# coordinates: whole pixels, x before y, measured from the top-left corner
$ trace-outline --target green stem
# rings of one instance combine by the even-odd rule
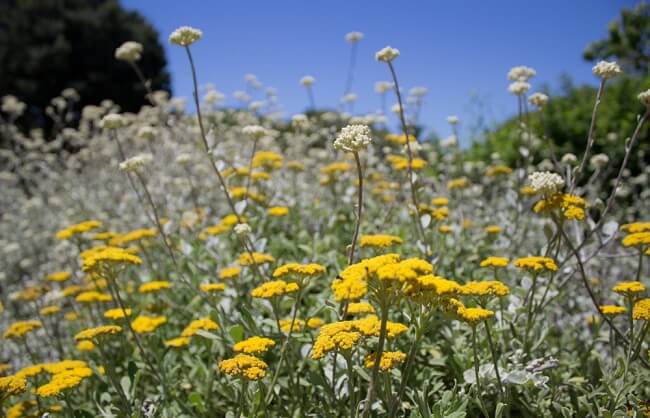
[[[375,386],[377,381],[379,368],[383,352],[386,335],[388,315],[388,307],[385,300],[383,285],[380,291],[380,299],[381,315],[380,332],[378,346],[374,356],[375,361],[373,366],[371,378],[369,385],[368,390],[364,404],[363,418],[367,418],[370,414],[375,394]]]
[[[503,387],[499,371],[496,352],[494,344],[491,335],[491,326],[488,320],[485,323],[487,339],[491,353],[492,358],[495,370],[496,377],[499,390],[501,397],[503,394]]]

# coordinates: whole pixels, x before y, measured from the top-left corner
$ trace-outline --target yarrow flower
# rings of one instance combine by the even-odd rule
[[[633,320],[641,320],[650,321],[650,299],[646,298],[638,301],[634,304],[633,309]]]
[[[236,267],[230,267],[222,269],[219,273],[219,278],[222,279],[230,279],[234,278],[239,277],[241,271],[240,268]]]
[[[382,353],[381,358],[379,362],[379,370],[384,371],[388,371],[396,367],[400,364],[403,363],[406,358],[406,354],[400,351],[386,351]],[[374,367],[376,359],[376,354],[368,354],[365,359],[364,364],[366,368],[371,369]]]
[[[515,260],[515,266],[519,268],[532,271],[537,272],[544,270],[551,271],[553,272],[559,270],[555,262],[552,258],[547,257],[535,256],[531,256],[529,257],[525,257]]]
[[[283,280],[276,280],[274,281],[269,281],[264,283],[251,291],[251,296],[255,298],[259,298],[268,299],[278,296],[284,295],[298,291],[299,287],[297,283],[288,283]]]
[[[62,282],[66,281],[71,278],[71,273],[66,271],[62,271],[60,272],[55,272],[50,274],[45,278],[49,281],[56,282]]]
[[[401,238],[396,236],[383,234],[379,234],[375,235],[362,235],[360,238],[360,247],[376,247],[383,248],[388,247],[399,244],[403,242]]]
[[[460,294],[464,295],[479,296],[493,296],[502,297],[509,294],[509,290],[508,286],[498,281],[471,281],[460,287]]]
[[[188,26],[183,26],[178,28],[171,33],[169,37],[169,42],[180,46],[187,47],[197,41],[201,38],[203,34],[201,30]]]
[[[481,261],[480,266],[481,267],[493,267],[497,268],[507,267],[509,262],[509,259],[504,257],[499,257],[491,256]]]
[[[277,268],[273,273],[273,277],[276,278],[293,275],[302,276],[314,276],[319,275],[325,272],[325,269],[322,265],[314,263],[307,264],[291,263],[287,263]]]
[[[621,282],[614,286],[612,289],[614,292],[624,296],[631,297],[639,294],[645,292],[646,288],[641,282],[637,281],[631,281],[627,282]]]
[[[599,307],[599,309],[603,315],[609,316],[611,317],[623,314],[626,312],[626,308],[624,306],[608,305],[603,305]]]
[[[151,282],[144,283],[139,287],[138,291],[143,294],[157,292],[164,289],[168,289],[172,286],[170,282],[166,281],[149,281]]]
[[[140,315],[130,324],[134,332],[138,334],[145,334],[154,332],[157,328],[167,322],[167,318],[164,316],[157,316],[153,317],[144,315]]]
[[[263,337],[255,336],[236,343],[232,349],[236,352],[242,352],[246,354],[260,355],[266,353],[271,347],[275,346],[275,342],[271,339]]]
[[[542,172],[535,172],[529,175],[529,180],[534,191],[539,194],[552,194],[558,192],[564,187],[565,183],[561,176],[555,173],[546,171]]]
[[[211,331],[219,329],[219,325],[208,317],[204,317],[190,322],[181,333],[181,337],[191,337],[197,335],[198,331],[202,330],[205,331]]]
[[[222,283],[204,283],[200,285],[200,290],[205,293],[220,293],[224,291],[226,286]]]
[[[615,62],[600,61],[592,68],[593,74],[600,78],[605,80],[622,74],[622,71],[619,65]]]
[[[137,42],[131,41],[126,41],[115,50],[115,57],[116,59],[132,63],[140,60],[143,49],[143,45]]]
[[[468,308],[461,306],[456,312],[460,319],[470,324],[471,325],[475,325],[480,322],[488,319],[494,316],[494,312],[490,310],[478,307]]]
[[[376,60],[379,61],[387,62],[388,63],[392,61],[400,55],[400,51],[398,49],[390,47],[391,46],[386,46],[376,53],[375,56]]]
[[[104,312],[104,317],[110,319],[116,320],[118,319],[122,319],[131,316],[133,310],[129,308],[125,308],[123,311],[121,308],[113,308],[115,309],[110,309]]]
[[[270,255],[261,253],[254,252],[252,255],[248,253],[244,253],[239,256],[238,261],[240,265],[245,266],[249,266],[255,264],[262,264],[275,262],[275,258]]]
[[[350,152],[358,152],[366,148],[372,141],[372,134],[369,127],[366,125],[355,124],[353,125],[348,125],[342,129],[334,142],[334,147],[339,150]]]
[[[90,340],[95,339],[101,336],[108,335],[116,334],[122,331],[122,327],[114,325],[105,325],[86,329],[78,333],[74,337],[76,341],[86,340]]]
[[[276,206],[274,207],[268,208],[267,211],[268,215],[274,217],[283,217],[289,214],[289,207],[280,206]]]
[[[23,336],[37,329],[42,327],[41,321],[37,320],[30,320],[26,321],[20,321],[12,323],[4,333],[2,338],[11,339],[18,338]]]
[[[223,372],[233,377],[241,377],[250,380],[258,380],[262,378],[266,375],[266,370],[268,366],[265,362],[253,356],[246,354],[237,354],[235,357],[221,361],[219,364],[219,369]]]

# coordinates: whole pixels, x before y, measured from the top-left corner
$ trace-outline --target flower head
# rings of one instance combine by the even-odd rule
[[[537,72],[532,68],[523,65],[521,66],[517,66],[510,69],[507,76],[508,80],[515,81],[526,81],[535,76]]]
[[[543,194],[552,194],[558,192],[563,188],[565,183],[561,176],[555,173],[545,171],[543,172],[535,172],[529,175],[529,180],[533,189],[536,193]]]
[[[250,354],[257,355],[266,353],[271,347],[275,346],[275,342],[268,338],[255,336],[239,342],[234,345],[233,350],[236,352],[242,352],[246,354]]]
[[[140,60],[143,49],[143,45],[137,42],[131,41],[125,42],[116,49],[114,54],[116,59],[128,62],[136,62]]]
[[[622,71],[619,65],[615,62],[600,61],[594,66],[592,70],[595,75],[600,78],[605,80],[622,74]]]
[[[126,172],[141,172],[145,167],[153,162],[153,158],[152,154],[144,153],[145,154],[140,154],[130,158],[124,161],[119,164],[119,170]]]
[[[219,369],[223,372],[234,377],[241,377],[250,380],[258,380],[262,378],[266,375],[266,370],[268,366],[265,362],[253,356],[246,354],[237,354],[235,357],[221,361],[219,364]]]
[[[372,134],[369,127],[365,125],[354,124],[352,125],[348,125],[342,129],[334,142],[334,147],[337,149],[350,152],[357,152],[366,148],[372,141]]]
[[[180,46],[187,47],[197,41],[201,38],[203,34],[201,30],[188,26],[183,26],[178,28],[171,33],[169,37],[169,42]]]
[[[375,55],[375,57],[377,61],[390,62],[397,58],[400,54],[400,52],[398,49],[390,47],[391,46],[387,46],[378,51]]]
[[[365,35],[361,32],[355,31],[354,32],[350,32],[345,35],[345,40],[350,43],[355,43],[361,41]]]
[[[306,75],[300,79],[300,84],[306,87],[308,87],[312,86],[315,82],[316,81],[314,77],[310,75]]]
[[[548,102],[549,98],[547,95],[539,92],[535,92],[537,93],[534,93],[528,97],[528,101],[530,104],[540,108],[544,106]]]

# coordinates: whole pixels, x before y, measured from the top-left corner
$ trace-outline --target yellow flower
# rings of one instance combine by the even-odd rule
[[[166,341],[165,340],[164,345],[168,347],[179,348],[187,346],[190,342],[190,338],[188,337],[178,337]]]
[[[11,324],[4,333],[3,337],[7,339],[19,338],[33,331],[42,327],[42,323],[38,320],[28,320],[26,321],[18,321]]]
[[[431,204],[435,206],[448,206],[449,203],[449,199],[446,197],[435,197],[431,199]]]
[[[237,267],[229,267],[222,269],[219,273],[219,278],[222,279],[230,279],[234,278],[239,277],[241,269]]]
[[[199,330],[210,331],[219,329],[219,325],[207,317],[204,317],[190,322],[181,333],[181,337],[191,337],[197,335]]]
[[[508,258],[491,256],[481,261],[480,266],[481,267],[507,267],[509,260]]]
[[[502,228],[500,226],[496,225],[490,225],[486,227],[485,226],[484,230],[486,233],[491,234],[497,234],[501,232],[502,230]]]
[[[351,315],[357,314],[374,313],[375,313],[375,310],[373,306],[368,303],[362,302],[358,302],[360,303],[349,303],[348,306],[347,313]]]
[[[64,314],[64,319],[68,321],[74,321],[78,319],[79,317],[79,315],[75,312],[68,312]]]
[[[599,308],[602,314],[603,314],[607,316],[615,316],[620,315],[626,312],[626,308],[622,306],[610,305],[603,305],[599,307]]]
[[[353,326],[351,321],[342,321],[322,326],[318,335],[313,345],[310,357],[315,360],[323,358],[326,354],[337,349],[341,351],[346,351],[350,350],[357,344],[361,337],[360,333],[352,330]]]
[[[645,286],[639,281],[632,281],[628,282],[621,282],[614,286],[612,290],[615,292],[624,296],[632,296],[637,294],[642,293],[646,290]]]
[[[525,196],[531,196],[536,195],[536,191],[533,187],[529,186],[522,186],[519,193]]]
[[[646,232],[650,232],[650,221],[646,221],[648,222],[636,222],[622,225],[620,229],[623,231],[631,234],[635,233]]]
[[[102,222],[95,220],[90,220],[75,224],[70,226],[64,229],[60,230],[56,233],[56,238],[60,240],[68,239],[75,235],[83,233],[100,227]]]
[[[495,296],[502,297],[508,295],[510,289],[506,285],[498,281],[471,281],[461,286],[460,293],[464,295],[479,296]]]
[[[45,278],[49,281],[56,282],[63,282],[67,280],[71,277],[71,272],[61,271],[59,272],[55,272],[50,274]]]
[[[266,353],[271,347],[275,346],[275,342],[268,338],[255,336],[239,342],[235,344],[233,348],[235,352],[242,352],[246,354],[252,354],[257,355]]]
[[[123,311],[121,308],[113,308],[115,309],[110,309],[104,312],[104,317],[110,319],[116,320],[118,319],[122,319],[126,317],[130,317],[132,313],[132,309],[126,307]]]
[[[144,334],[153,332],[160,326],[167,322],[167,318],[164,316],[159,316],[153,317],[141,315],[137,317],[131,324],[133,331],[139,334]]]
[[[375,235],[362,235],[359,242],[361,247],[377,247],[382,248],[389,247],[393,245],[402,244],[402,239],[396,236],[383,234],[379,234]]]
[[[345,162],[334,162],[320,169],[321,173],[332,176],[343,173],[351,169],[351,165]]]
[[[515,260],[515,266],[522,269],[538,272],[542,270],[553,271],[557,271],[558,268],[555,262],[552,258],[537,256],[531,256],[529,257],[525,257]]]
[[[127,250],[117,247],[98,247],[93,249],[87,250],[80,254],[83,262],[83,271],[90,271],[95,269],[104,264],[131,264],[138,265],[142,263],[141,259]]]
[[[268,299],[273,297],[285,295],[291,293],[296,292],[299,288],[298,284],[294,283],[288,283],[283,280],[276,280],[274,281],[269,281],[264,283],[251,291],[252,297],[257,298],[261,298]]]
[[[119,234],[115,236],[109,241],[109,245],[116,246],[123,246],[129,243],[137,241],[148,238],[152,238],[156,236],[158,232],[156,228],[149,228],[145,229],[137,229],[124,234]]]
[[[61,308],[58,306],[53,305],[55,306],[50,306],[40,309],[39,313],[44,316],[50,316],[60,312]]]
[[[92,376],[92,370],[87,367],[81,367],[73,369],[59,372],[53,375],[51,381],[45,385],[39,386],[36,390],[36,394],[41,397],[45,398],[58,395],[65,390],[76,387],[86,378]]]
[[[276,260],[270,255],[261,253],[253,252],[252,255],[248,253],[244,253],[239,256],[238,261],[241,266],[249,266],[253,264],[259,264],[272,263]]]
[[[494,165],[496,166],[491,166],[487,168],[485,175],[488,177],[493,177],[501,175],[506,175],[511,174],[513,170],[509,167],[504,165]]]
[[[452,232],[452,228],[448,225],[440,225],[438,229],[439,232],[445,234]]]
[[[241,377],[250,380],[258,380],[262,378],[266,375],[266,370],[268,366],[265,362],[256,357],[245,354],[237,354],[235,357],[221,361],[219,364],[219,369],[223,372],[234,377]]]
[[[419,292],[425,292],[432,291],[435,296],[443,297],[447,297],[455,295],[459,293],[462,287],[457,282],[438,276],[429,275],[424,275],[417,278],[417,283],[406,292],[409,294],[416,294]]]
[[[164,289],[168,289],[171,287],[171,283],[167,281],[149,281],[151,282],[143,283],[139,288],[139,292],[143,294],[148,293],[152,293],[157,292]]]
[[[122,327],[114,325],[105,325],[83,330],[75,335],[75,340],[77,341],[94,339],[100,336],[106,335],[110,335],[118,333],[122,331]]]
[[[259,151],[255,153],[253,158],[252,163],[253,168],[263,167],[269,170],[277,169],[281,167],[283,163],[283,158],[281,155],[271,151]]]
[[[358,331],[365,336],[374,336],[378,337],[380,334],[380,327],[381,323],[379,319],[376,315],[370,315],[365,318],[352,321],[353,327]],[[392,339],[402,334],[408,330],[408,327],[404,324],[388,321],[386,325],[386,334],[387,338]]]
[[[297,161],[288,161],[286,165],[286,166],[289,170],[297,172],[302,171],[304,171],[305,167],[301,162]]]
[[[293,320],[291,319],[283,319],[279,321],[281,331],[287,333],[290,331],[293,332],[297,332],[301,330],[303,328],[304,324],[304,320],[298,319]]]
[[[63,296],[66,297],[72,296],[78,293],[82,290],[83,290],[81,286],[75,285],[65,287],[62,291]]]
[[[290,210],[286,207],[280,206],[275,206],[277,207],[272,207],[267,210],[268,215],[274,217],[282,217],[288,215],[289,211]]]
[[[533,210],[536,213],[547,213],[556,209],[565,219],[572,220],[583,220],[585,216],[586,201],[582,198],[576,195],[560,193],[556,193],[546,197],[539,201],[534,205]]]
[[[636,232],[638,233],[633,233],[625,237],[622,242],[624,247],[650,245],[650,232]]]
[[[200,290],[205,293],[216,293],[223,292],[225,289],[225,285],[222,283],[204,283],[200,285]]]
[[[95,349],[95,345],[92,341],[88,340],[81,340],[83,341],[79,341],[76,347],[77,350],[81,352],[86,352],[91,351]]]
[[[397,145],[405,145],[407,136],[403,134],[399,135],[390,133],[385,136],[386,140],[393,143]],[[413,135],[408,135],[408,139],[410,143],[416,141],[416,137]]]
[[[98,291],[88,291],[80,293],[76,296],[75,300],[78,302],[83,303],[104,302],[108,302],[112,301],[112,297],[110,294],[97,292]]]
[[[646,298],[638,301],[634,304],[633,311],[633,320],[641,320],[650,321],[650,298]]]
[[[449,190],[467,188],[470,184],[469,179],[466,177],[462,177],[454,179],[450,180],[447,184],[447,187]]]
[[[322,326],[324,322],[321,318],[313,317],[306,320],[306,326],[311,329],[316,329]]]
[[[388,371],[394,368],[398,365],[402,363],[406,358],[406,354],[400,351],[386,351],[382,353],[381,359],[379,363],[379,369],[382,371]],[[374,354],[368,354],[365,359],[365,367],[371,369],[374,367],[376,358],[377,356]]]
[[[6,377],[0,377],[0,401],[8,397],[18,395],[22,393],[26,390],[27,384],[26,379],[21,377],[15,376],[8,376]]]
[[[494,316],[494,312],[493,311],[477,307],[475,308],[471,308],[459,307],[456,312],[461,319],[469,324],[474,325],[481,321],[486,320]]]
[[[314,276],[319,275],[325,272],[325,268],[319,264],[314,263],[306,264],[292,263],[288,263],[279,267],[274,271],[273,276],[275,278],[283,277],[284,276],[293,274],[301,276]]]

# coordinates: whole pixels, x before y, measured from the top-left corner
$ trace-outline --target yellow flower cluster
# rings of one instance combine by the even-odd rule
[[[641,320],[650,321],[650,298],[646,298],[638,301],[634,304],[633,311],[633,320]]]
[[[219,364],[219,369],[223,372],[231,376],[244,378],[248,380],[258,380],[262,378],[266,375],[266,370],[268,366],[265,362],[254,356],[246,354],[237,354],[235,357],[221,361]]]
[[[86,352],[94,350],[96,347],[94,343],[92,341],[88,340],[83,340],[77,343],[76,349],[80,352]]]
[[[553,259],[548,257],[535,256],[525,257],[515,260],[515,267],[536,272],[539,272],[544,270],[549,271],[557,271],[558,267]]]
[[[104,264],[111,263],[109,264],[118,263],[138,265],[142,263],[141,259],[127,250],[117,247],[107,246],[109,247],[97,247],[87,250],[80,254],[83,264],[83,270],[87,272],[95,269]]]
[[[441,207],[448,206],[449,202],[449,199],[446,197],[435,197],[431,199],[431,205]]]
[[[362,235],[359,242],[361,247],[374,247],[383,248],[388,247],[399,244],[403,242],[401,238],[397,236],[384,234],[378,234],[374,235]]]
[[[280,206],[274,206],[276,207],[272,207],[267,210],[268,215],[274,217],[283,217],[287,215],[288,215],[289,211],[288,207]]]
[[[151,238],[155,237],[158,233],[156,228],[147,228],[143,229],[137,229],[124,234],[119,234],[115,236],[109,240],[109,245],[114,246],[123,246],[129,243],[142,240],[142,239]]]
[[[208,236],[213,236],[221,234],[230,231],[238,222],[237,216],[233,214],[230,214],[223,217],[219,223],[213,226],[209,227],[204,230],[199,234],[199,238],[203,240],[207,239]],[[241,217],[241,222],[247,222],[246,218]]]
[[[266,353],[271,347],[275,346],[275,342],[271,339],[264,337],[254,336],[236,343],[232,349],[236,352],[242,352],[246,354],[252,354],[257,355]]]
[[[474,325],[480,322],[488,319],[494,316],[494,312],[490,310],[478,307],[468,308],[461,306],[455,311],[459,317],[464,321],[472,325]]]
[[[281,167],[283,163],[283,156],[277,153],[270,151],[259,151],[255,153],[252,162],[252,167],[257,168],[262,167],[268,170],[273,170]]]
[[[599,309],[603,315],[610,316],[615,316],[623,314],[626,312],[626,308],[622,306],[612,305],[603,305],[599,307]]]
[[[352,168],[350,164],[346,162],[335,162],[322,167],[320,170],[321,173],[330,176],[334,176],[348,171]]]
[[[409,166],[407,157],[400,156],[396,155],[389,155],[385,158],[391,165],[394,170],[399,171],[407,170]],[[422,159],[418,158],[413,158],[411,161],[411,170],[420,170],[426,166],[426,161]]]
[[[283,280],[276,280],[274,281],[269,281],[264,283],[251,291],[252,297],[257,298],[269,299],[278,296],[280,296],[295,292],[299,289],[298,283],[288,283]]]
[[[241,271],[240,268],[236,267],[229,267],[222,269],[219,273],[219,278],[222,279],[231,279],[239,277]]]
[[[298,161],[293,160],[287,162],[286,166],[289,170],[297,172],[302,171],[304,171],[305,168],[304,164]]]
[[[359,302],[357,303],[353,302],[348,304],[347,313],[351,315],[359,314],[374,313],[375,313],[375,310],[373,306],[368,303],[363,302]]]
[[[547,214],[553,211],[559,211],[559,214],[566,219],[571,220],[583,220],[585,216],[585,210],[587,203],[584,199],[576,195],[561,193],[555,193],[538,201],[533,207],[533,211],[536,213],[545,213]]]
[[[447,182],[447,188],[450,190],[467,188],[470,184],[469,178],[465,177],[455,178]]]
[[[5,377],[0,377],[0,402],[5,398],[12,396],[18,395],[22,393],[26,390],[27,384],[26,379],[22,377],[18,376],[9,376]]]
[[[513,172],[512,168],[509,167],[504,165],[495,165],[487,168],[485,174],[488,177],[494,177],[502,175],[508,175],[512,173]]]
[[[40,314],[44,316],[50,316],[60,312],[61,310],[62,309],[58,306],[54,305],[53,306],[49,306],[41,308],[39,311]]]
[[[645,292],[646,288],[641,282],[637,281],[632,281],[628,282],[621,282],[614,286],[612,290],[617,293],[624,296],[634,296],[641,293]]]
[[[424,275],[417,278],[417,283],[407,288],[406,293],[411,296],[424,295],[429,295],[439,297],[450,297],[458,294],[462,287],[456,282],[439,276],[435,276],[431,274]]]
[[[84,364],[84,366],[60,370],[53,374],[49,382],[36,388],[36,394],[41,397],[45,398],[59,395],[65,390],[79,386],[84,379],[90,377],[93,373],[91,369]]]
[[[403,134],[399,135],[391,133],[390,133],[385,136],[386,140],[397,145],[405,145],[407,136]],[[410,143],[415,142],[417,138],[413,135],[408,135],[408,139]]]
[[[337,301],[352,300],[359,299],[366,295],[368,286],[367,285],[368,275],[372,275],[376,273],[379,268],[385,265],[398,263],[400,258],[398,254],[391,253],[363,260],[349,266],[341,272],[333,282],[331,288]]]
[[[49,281],[56,282],[62,282],[66,281],[71,278],[71,273],[66,271],[59,271],[61,272],[55,272],[50,274],[45,278]]]
[[[133,320],[131,324],[133,331],[139,334],[143,334],[150,333],[154,332],[157,328],[167,322],[167,318],[164,316],[157,316],[153,317],[142,315],[140,315]]]
[[[90,220],[69,226],[67,228],[60,230],[56,233],[56,238],[60,240],[65,240],[70,238],[76,235],[84,233],[93,229],[99,228],[101,226],[101,222],[96,220]]]
[[[114,325],[103,325],[97,327],[85,329],[78,333],[74,337],[76,341],[87,340],[91,340],[101,336],[108,335],[116,334],[122,331],[122,327]]]
[[[205,293],[219,293],[224,291],[226,286],[222,283],[204,283],[200,285],[200,290]]]
[[[508,286],[498,281],[471,281],[461,286],[459,294],[473,296],[493,296],[502,297],[509,294],[509,290]]]
[[[628,235],[622,240],[623,246],[628,247],[634,246],[635,247],[640,246],[638,247],[645,246],[650,246],[650,232],[635,232],[637,233],[632,233]]]
[[[500,226],[496,225],[489,225],[484,228],[484,231],[489,234],[497,234],[501,232],[502,230],[502,228]]]
[[[406,354],[400,351],[386,351],[382,353],[378,368],[382,371],[388,371],[394,368],[398,365],[404,362],[406,358]],[[370,369],[374,367],[376,358],[377,356],[374,354],[368,354],[365,359],[365,367]]]
[[[249,266],[255,264],[260,265],[258,264],[272,263],[276,261],[273,256],[266,254],[254,252],[251,258],[251,254],[247,253],[241,254],[238,258],[238,263],[242,266]]]
[[[287,263],[277,268],[273,273],[273,278],[278,278],[283,277],[288,275],[309,276],[314,276],[319,275],[325,272],[325,269],[322,265],[314,263],[307,264],[291,263]]]
[[[149,281],[151,282],[144,283],[139,287],[138,291],[143,294],[157,292],[164,289],[168,289],[171,287],[171,283],[167,281]]]
[[[209,318],[205,317],[195,320],[191,321],[184,329],[181,334],[181,337],[191,337],[197,335],[198,330],[210,331],[219,329],[219,325]]]
[[[504,257],[499,257],[491,256],[481,261],[480,266],[481,267],[491,267],[498,268],[507,267],[509,263],[509,259]]]
[[[26,321],[18,321],[11,324],[4,333],[3,337],[7,339],[19,338],[37,329],[42,327],[41,321],[37,320],[28,320]]]
[[[112,296],[109,294],[96,291],[87,291],[80,293],[76,296],[75,300],[78,302],[83,303],[106,302],[112,301]]]
[[[104,312],[104,317],[106,318],[115,320],[120,319],[131,316],[133,310],[129,308],[125,308],[123,311],[121,308],[113,308],[115,309],[110,309]]]
[[[622,225],[620,229],[625,232],[626,232],[630,234],[644,232],[650,232],[650,221],[646,222],[636,222]]]

